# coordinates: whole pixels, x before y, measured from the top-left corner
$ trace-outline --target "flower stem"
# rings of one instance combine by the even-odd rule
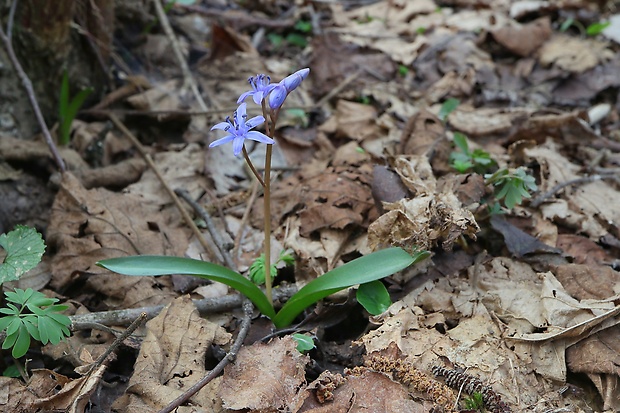
[[[258,172],[253,164],[250,159],[246,148],[244,144],[242,149],[245,160],[247,164],[250,168],[252,172],[259,182],[264,189],[266,187],[265,183],[263,179]]]
[[[264,236],[265,272],[265,279],[266,295],[270,303],[272,303],[272,295],[271,262],[270,258],[271,256],[271,247],[270,243],[271,231],[270,196],[270,174],[271,170],[272,144],[268,144],[266,150],[265,162],[264,179]]]

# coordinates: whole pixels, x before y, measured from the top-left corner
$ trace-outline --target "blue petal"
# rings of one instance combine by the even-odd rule
[[[237,103],[238,104],[242,103],[247,97],[254,94],[256,92],[252,91],[247,91],[249,92],[245,92],[238,98]]]
[[[264,123],[265,119],[264,117],[259,115],[250,119],[246,122],[246,125],[248,129],[251,129],[263,123]]]
[[[256,131],[251,131],[246,134],[245,138],[248,139],[267,144],[275,144],[275,141],[264,134],[260,132]]]
[[[274,110],[280,107],[283,103],[288,93],[286,87],[281,81],[273,90],[269,96],[269,104],[270,108]]]
[[[244,138],[242,137],[238,137],[233,140],[233,152],[235,156],[237,156],[241,153],[243,146],[244,142]]]
[[[213,142],[209,145],[209,148],[215,147],[220,145],[225,144],[231,141],[236,137],[232,135],[228,135],[224,137],[217,140]]]
[[[227,130],[231,126],[229,122],[220,122],[212,127],[210,130],[220,129],[221,130]]]
[[[241,125],[245,123],[246,113],[246,108],[247,104],[244,102],[245,103],[241,103],[237,109],[234,114],[234,117],[236,125]]]
[[[260,105],[262,100],[263,100],[263,91],[258,91],[253,94],[253,101],[258,105]]]

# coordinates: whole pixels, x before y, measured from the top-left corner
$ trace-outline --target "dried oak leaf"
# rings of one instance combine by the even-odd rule
[[[189,296],[183,296],[176,299],[157,316],[146,324],[147,333],[134,366],[134,371],[124,395],[114,403],[114,410],[123,413],[134,413],[160,410],[203,377],[207,372],[205,365],[207,352],[213,344],[224,345],[230,341],[230,334],[218,325],[200,317]],[[221,379],[216,378],[191,398],[192,406],[198,406],[207,411],[219,411],[221,403],[216,393]],[[187,407],[180,407],[179,412],[197,411]]]
[[[305,382],[305,366],[309,361],[309,357],[302,354],[296,349],[296,343],[292,337],[288,336],[282,339],[276,338],[268,344],[256,343],[248,347],[243,347],[239,352],[234,363],[226,366],[218,394],[222,398],[224,408],[236,410],[246,409],[257,410],[264,412],[275,412],[291,405],[300,388]]]

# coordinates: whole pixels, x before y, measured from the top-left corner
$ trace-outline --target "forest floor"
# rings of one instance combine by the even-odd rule
[[[256,311],[248,334],[235,360],[176,412],[448,412],[452,411],[575,412],[620,411],[620,190],[620,53],[620,17],[612,1],[604,5],[584,0],[541,1],[417,0],[279,2],[258,0],[241,5],[178,2],[166,12],[176,40],[162,31],[153,10],[142,10],[155,24],[117,21],[116,89],[80,112],[72,125],[71,143],[59,149],[70,171],[58,174],[42,139],[0,130],[1,181],[13,191],[4,199],[4,233],[17,224],[36,226],[49,246],[40,266],[7,286],[40,290],[70,306],[73,335],[57,345],[33,345],[21,362],[24,377],[1,377],[1,411],[142,412],[159,411],[213,369],[231,347],[244,319],[240,296],[228,287],[188,276],[134,277],[115,274],[94,264],[102,259],[141,254],[182,256],[222,263],[210,231],[223,237],[238,270],[246,274],[263,247],[263,194],[241,157],[235,157],[230,146],[206,147],[223,134],[209,129],[232,114],[250,76],[265,72],[276,82],[305,66],[311,73],[286,100],[277,123],[272,180],[272,249],[275,260],[283,249],[295,257],[295,266],[279,268],[275,283],[281,302],[314,277],[387,245],[433,252],[430,258],[383,280],[394,302],[385,313],[371,317],[346,290],[307,310],[305,324],[272,337],[273,325]],[[184,200],[175,205],[167,188],[185,190],[214,220],[209,227]],[[314,339],[315,349],[300,353],[291,333],[300,332]],[[116,338],[144,310],[149,320],[128,338]],[[266,145],[246,142],[250,158],[260,167]],[[204,243],[184,220],[181,209],[192,215]],[[112,354],[102,366],[92,364],[115,343]],[[260,108],[248,99],[248,116],[260,115]],[[182,72],[175,50],[189,63],[189,72]],[[198,100],[191,90],[194,81],[203,95]]]

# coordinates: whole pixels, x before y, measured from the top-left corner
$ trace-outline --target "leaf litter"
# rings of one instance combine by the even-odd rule
[[[195,69],[211,110],[219,110],[240,95],[246,77],[267,71],[279,80],[302,61],[310,61],[310,81],[288,105],[309,110],[306,120],[289,112],[279,132],[282,171],[274,183],[274,213],[272,221],[278,243],[295,251],[297,268],[291,281],[301,285],[354,256],[391,244],[434,250],[433,262],[390,281],[399,298],[388,311],[348,338],[367,353],[365,366],[331,366],[315,354],[301,356],[290,337],[245,344],[234,363],[178,411],[395,411],[412,412],[452,410],[438,395],[456,399],[462,389],[443,389],[442,384],[482,383],[490,411],[564,411],[587,412],[620,410],[618,350],[619,275],[615,269],[619,247],[617,125],[617,45],[603,36],[587,37],[575,30],[560,31],[562,18],[586,9],[600,21],[611,16],[587,2],[384,1],[345,10],[341,3],[316,4],[313,10],[293,7],[296,18],[317,12],[324,17],[325,32],[314,35],[307,49],[283,52],[250,36],[253,30],[239,32],[189,8],[176,7],[174,16],[186,34],[181,48],[200,50],[192,20],[210,28],[212,53],[196,62]],[[98,169],[75,157],[76,172],[62,175],[45,236],[52,250],[50,287],[74,300],[76,313],[167,304],[159,316],[150,321],[137,342],[126,341],[124,354],[141,348],[113,409],[126,412],[158,410],[208,372],[219,351],[229,346],[232,317],[200,318],[188,296],[178,297],[169,278],[125,278],[93,266],[99,259],[139,253],[200,256],[197,246],[151,170],[121,193],[79,182],[82,176]],[[262,202],[247,206],[251,181],[240,160],[218,149],[203,151],[210,140],[211,117],[186,114],[196,108],[182,82],[151,76],[149,88],[126,97],[123,102],[150,115],[148,141],[176,143],[154,145],[150,150],[171,186],[184,188],[216,214],[223,210],[231,241],[241,241],[240,268],[247,268],[261,241]],[[473,146],[487,151],[503,166],[531,168],[539,188],[532,201],[514,209],[505,217],[484,218],[484,199],[489,195],[479,174],[455,175],[448,162],[454,131],[465,133]],[[32,408],[82,410],[108,366],[90,376],[63,375],[47,370],[35,371],[27,387],[15,379],[4,378],[0,398],[15,410]],[[111,343],[113,334],[73,336],[59,352],[45,346],[45,353],[74,367],[87,365]],[[141,59],[172,77],[178,72],[169,58],[166,37],[149,33]],[[102,166],[120,158],[135,159],[128,145],[109,144]],[[586,115],[591,104],[611,102],[608,113],[595,122]],[[15,154],[7,148],[8,160],[41,159],[35,145]],[[438,117],[441,103],[452,96],[462,102],[444,121]],[[330,327],[318,325],[313,331],[319,340],[329,341]],[[80,133],[93,136],[102,130],[83,128]],[[242,220],[245,208],[252,208],[248,221]]]

